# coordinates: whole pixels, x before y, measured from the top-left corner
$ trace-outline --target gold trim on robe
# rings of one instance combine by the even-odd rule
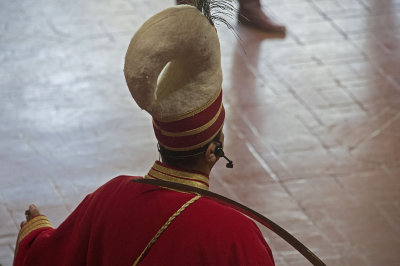
[[[28,235],[35,230],[42,228],[48,227],[49,228],[54,228],[48,220],[46,216],[42,215],[39,215],[33,218],[24,225],[19,233],[17,241],[17,248],[19,244],[27,235]]]
[[[209,189],[209,176],[200,173],[190,172],[188,171],[175,169],[167,166],[157,161],[156,161],[153,166],[145,177],[151,179],[156,179],[173,182],[187,185],[207,190]]]
[[[196,195],[196,196],[192,198],[185,203],[170,217],[158,231],[155,236],[151,239],[145,248],[133,264],[133,266],[136,266],[142,259],[146,254],[147,252],[151,247],[159,238],[162,233],[167,229],[174,219],[178,216],[190,205],[196,201],[201,198],[201,195]]]

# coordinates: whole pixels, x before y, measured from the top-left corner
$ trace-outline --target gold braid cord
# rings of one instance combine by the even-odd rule
[[[154,179],[139,178],[137,179],[132,179],[131,182],[152,185],[170,189],[190,193],[194,193],[203,197],[210,199],[223,205],[228,206],[242,213],[258,222],[271,230],[281,237],[298,251],[310,262],[314,265],[325,266],[326,264],[320,259],[310,250],[303,244],[292,235],[275,223],[259,213],[239,203],[225,197],[221,195],[202,189],[178,183],[170,182],[162,180]]]
[[[190,205],[196,201],[201,198],[201,195],[198,195],[192,198],[181,206],[165,223],[158,231],[154,237],[153,237],[139,256],[133,264],[133,266],[135,266],[140,262],[151,247],[157,240],[160,236],[168,227],[175,218]]]

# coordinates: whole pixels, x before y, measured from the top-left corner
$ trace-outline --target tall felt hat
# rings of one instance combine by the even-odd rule
[[[155,135],[160,145],[171,151],[191,151],[199,148],[213,139],[222,128],[226,116],[222,102],[222,74],[220,57],[220,45],[216,30],[212,23],[195,7],[187,5],[181,5],[169,8],[155,15],[146,21],[134,35],[129,45],[125,59],[124,73],[128,87],[134,99],[138,105],[152,116]]]

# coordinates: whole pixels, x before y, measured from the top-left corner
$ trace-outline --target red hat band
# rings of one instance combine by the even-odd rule
[[[213,139],[222,128],[225,117],[225,111],[222,102],[222,91],[221,89],[217,95],[218,96],[201,108],[196,110],[181,117],[162,122],[153,118],[153,128],[157,139],[160,145],[169,150],[176,151],[187,151],[199,148]]]

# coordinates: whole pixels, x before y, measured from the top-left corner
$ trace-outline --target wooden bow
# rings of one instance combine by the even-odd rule
[[[197,193],[204,197],[211,199],[223,205],[228,206],[242,213],[251,218],[270,229],[272,231],[281,237],[298,251],[309,261],[314,265],[322,266],[323,265],[327,265],[320,259],[311,251],[303,244],[292,235],[281,227],[266,217],[244,205],[216,193],[183,184],[160,180],[152,179],[139,178],[137,179],[131,179],[132,182],[145,184],[158,186],[181,191],[192,193]]]

